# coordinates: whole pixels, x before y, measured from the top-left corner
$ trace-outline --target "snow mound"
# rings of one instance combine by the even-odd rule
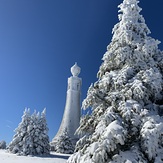
[[[8,153],[6,150],[0,150],[0,163],[66,163],[67,160],[70,155],[66,154],[62,155],[64,154],[52,153],[51,153],[49,157],[40,157],[24,156],[18,156],[15,154]]]

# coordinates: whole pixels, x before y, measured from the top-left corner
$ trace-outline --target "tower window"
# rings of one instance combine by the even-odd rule
[[[77,84],[77,90],[79,90],[80,86],[81,85]]]

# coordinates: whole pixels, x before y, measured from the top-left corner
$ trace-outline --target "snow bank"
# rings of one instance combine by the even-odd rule
[[[38,157],[22,156],[18,156],[14,154],[9,153],[5,150],[0,150],[0,163],[66,163],[67,159],[68,159],[69,155],[53,153],[50,153],[52,154],[48,157]]]

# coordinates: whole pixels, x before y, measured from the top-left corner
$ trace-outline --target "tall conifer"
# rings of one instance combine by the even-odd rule
[[[77,143],[76,148],[76,152],[69,158],[68,163],[106,163],[139,162],[143,163],[154,162],[156,163],[163,162],[163,119],[162,115],[163,103],[163,52],[158,49],[158,45],[160,42],[149,36],[150,32],[143,17],[140,13],[141,9],[138,5],[139,1],[137,0],[124,0],[122,4],[119,5],[119,23],[116,24],[113,29],[113,35],[111,43],[108,45],[107,50],[103,57],[103,62],[98,73],[98,81],[91,85],[87,93],[87,97],[83,102],[83,108],[92,107],[92,114],[84,116],[81,120],[80,126],[77,132],[83,136]]]

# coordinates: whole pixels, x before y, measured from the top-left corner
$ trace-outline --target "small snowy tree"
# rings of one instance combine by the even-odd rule
[[[45,109],[42,113],[40,118],[40,114],[35,111],[31,116],[29,110],[25,109],[24,114],[22,117],[22,121],[19,125],[17,129],[15,130],[16,134],[15,134],[13,139],[9,145],[8,148],[9,151],[13,153],[17,153],[19,155],[44,155],[49,154],[50,150],[49,145],[49,138],[47,134],[48,130],[46,122],[45,111]]]
[[[65,129],[62,134],[63,135],[60,135],[55,145],[55,151],[58,153],[72,154],[74,151],[74,147],[68,134],[67,129]]]
[[[6,143],[3,139],[1,142],[0,140],[0,149],[6,149]]]
[[[8,150],[13,153],[22,153],[24,149],[25,150],[27,148],[29,141],[27,141],[28,134],[27,130],[29,129],[27,129],[30,123],[31,118],[30,115],[30,109],[25,109],[24,114],[23,113],[21,124],[20,122],[18,126],[15,130],[16,134],[13,136],[13,140],[10,143],[8,147]]]
[[[113,37],[111,43],[108,45],[107,50],[103,57],[103,62],[98,73],[98,81],[91,85],[87,93],[87,97],[83,102],[83,108],[86,109],[90,107],[92,108],[92,114],[84,116],[81,120],[80,126],[77,131],[82,137],[77,143],[75,153],[68,159],[68,163],[119,163],[124,162],[159,163],[163,162],[163,119],[162,115],[163,103],[163,52],[158,49],[159,41],[149,37],[150,31],[145,23],[143,16],[139,14],[141,9],[138,5],[138,0],[124,0],[122,4],[119,5],[120,11],[119,18],[120,22],[115,25],[113,29]]]
[[[37,152],[44,154],[49,154],[50,152],[50,148],[49,139],[48,132],[49,130],[47,126],[46,115],[46,109],[44,109],[41,114],[41,116],[38,122],[38,131],[36,131],[36,134],[35,132],[37,139],[35,140],[37,144]]]

